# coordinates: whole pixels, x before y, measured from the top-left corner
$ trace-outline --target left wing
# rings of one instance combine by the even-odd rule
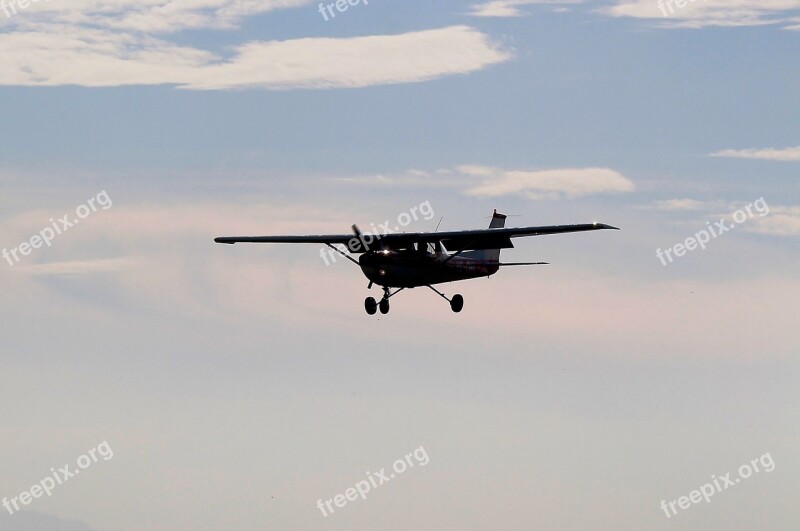
[[[217,243],[227,244],[244,243],[311,243],[334,244],[346,244],[351,240],[357,237],[353,234],[347,235],[320,235],[298,236],[270,236],[240,237],[218,237],[213,240]]]

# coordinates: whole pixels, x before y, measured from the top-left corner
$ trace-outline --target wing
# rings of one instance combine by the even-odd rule
[[[420,241],[431,242],[440,241],[448,249],[472,250],[513,248],[511,238],[601,230],[607,229],[620,230],[616,227],[599,223],[585,224],[510,228],[502,228],[448,232],[432,233],[423,233]]]
[[[353,233],[346,235],[319,235],[297,236],[259,236],[249,237],[245,236],[239,237],[218,237],[213,240],[217,243],[227,244],[244,243],[310,243],[333,244],[345,244],[356,237]]]
[[[601,230],[607,229],[620,230],[616,227],[599,223],[587,224],[486,229],[428,233],[391,233],[380,235],[365,234],[367,247],[375,245],[386,248],[403,248],[418,243],[430,243],[441,242],[447,249],[470,250],[513,248],[511,238]],[[245,243],[304,243],[343,244],[348,246],[352,252],[364,252],[360,245],[353,247],[352,242],[359,242],[359,238],[354,234],[341,235],[275,236],[234,237],[217,237],[214,242],[226,244]]]

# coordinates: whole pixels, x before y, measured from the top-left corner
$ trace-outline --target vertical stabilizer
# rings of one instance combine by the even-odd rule
[[[504,228],[506,219],[507,216],[503,214],[499,214],[495,208],[493,214],[492,219],[490,223],[489,228]]]
[[[499,262],[500,253],[501,249],[485,249],[483,250],[479,250],[462,253],[462,256],[473,259],[485,261]],[[506,215],[498,213],[495,208],[491,221],[489,225],[489,229],[502,228],[505,226],[506,219]]]

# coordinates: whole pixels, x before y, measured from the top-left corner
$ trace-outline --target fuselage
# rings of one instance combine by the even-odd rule
[[[393,288],[411,288],[461,280],[491,276],[499,270],[498,260],[480,260],[459,256],[453,256],[443,252],[437,253],[421,252],[417,250],[383,250],[363,254],[358,261],[365,276],[372,282],[381,286]]]

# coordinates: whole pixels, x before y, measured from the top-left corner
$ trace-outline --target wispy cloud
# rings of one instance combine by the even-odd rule
[[[792,147],[780,149],[773,148],[757,149],[744,149],[738,150],[730,149],[719,151],[709,155],[713,157],[734,158],[779,161],[800,161],[800,146]]]
[[[541,5],[541,4],[562,6],[566,4],[579,4],[585,0],[494,0],[472,5],[469,14],[473,16],[486,17],[521,17],[527,14],[519,8],[522,6],[531,5]]]
[[[709,203],[692,199],[670,199],[666,200],[660,200],[646,206],[640,207],[642,209],[653,209],[665,211],[692,211],[701,210],[709,207]]]
[[[468,176],[480,178],[483,182],[466,190],[467,195],[486,197],[494,197],[520,194],[533,199],[548,199],[564,197],[570,198],[598,194],[632,192],[635,186],[628,178],[614,170],[606,168],[572,168],[531,171],[527,170],[510,170],[479,166],[463,166],[458,168],[459,172]]]
[[[747,230],[750,232],[779,236],[800,236],[800,206],[771,206],[769,215],[761,218],[754,218],[755,223],[748,225]]]
[[[603,9],[602,11],[616,17],[628,17],[658,21],[662,27],[673,28],[685,27],[698,28],[713,26],[746,26],[788,23],[800,8],[800,0],[688,0],[684,6],[680,8],[675,1],[639,0],[616,0],[612,6]]]
[[[125,30],[147,33],[174,33],[188,29],[201,29],[205,28],[228,29],[234,28],[247,17],[283,9],[291,9],[313,4],[314,0],[140,0],[72,0],[68,2],[34,2],[17,16],[9,18],[7,23],[13,27],[43,27],[47,25],[57,25]]]
[[[785,29],[799,29],[797,13],[800,9],[800,0],[687,0],[682,7],[674,0],[609,0],[595,11],[615,17],[624,17],[650,20],[665,28],[699,28],[713,26],[747,26],[771,24],[786,24]],[[586,4],[585,0],[489,0],[471,5],[470,15],[484,17],[519,17],[527,15],[521,7],[532,5],[546,5],[563,7],[570,4]]]
[[[385,174],[335,179],[340,182],[364,186],[430,188],[453,188],[467,195],[481,197],[495,197],[511,195],[521,195],[535,200],[546,199],[571,198],[599,194],[632,192],[635,188],[634,184],[626,177],[614,170],[606,168],[567,168],[543,170],[507,169],[476,165],[462,165],[455,168],[444,168],[433,171],[414,169],[400,174],[390,175]]]

